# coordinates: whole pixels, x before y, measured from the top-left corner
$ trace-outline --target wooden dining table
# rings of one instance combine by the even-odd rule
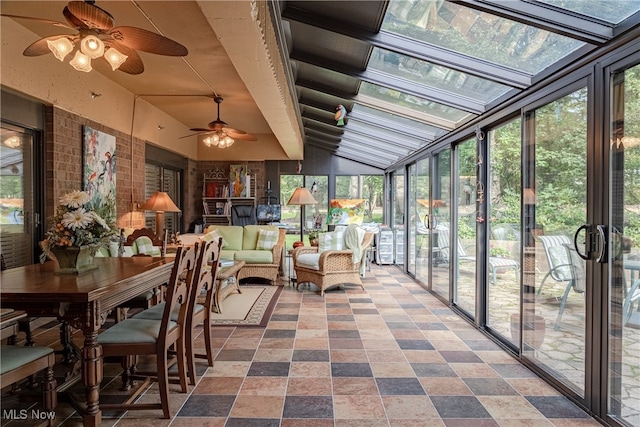
[[[97,340],[99,332],[109,312],[121,304],[134,297],[168,282],[175,258],[145,257],[105,258],[94,259],[98,268],[79,275],[67,274],[56,274],[57,263],[52,261],[4,270],[0,274],[0,303],[2,307],[10,307],[16,310],[23,310],[30,316],[54,316],[83,332],[83,346],[81,351],[82,379],[85,390],[85,403],[75,406],[82,413],[84,426],[98,426],[101,422],[102,415],[99,405],[99,392],[103,374],[102,349]]]

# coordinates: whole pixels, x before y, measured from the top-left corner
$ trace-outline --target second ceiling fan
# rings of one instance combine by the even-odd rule
[[[208,124],[208,128],[191,128],[190,131],[199,132],[194,135],[208,135],[203,141],[208,147],[215,146],[221,148],[225,148],[231,146],[235,140],[256,141],[256,137],[242,130],[232,128],[228,127],[227,123],[220,119],[220,105],[223,100],[221,96],[217,95],[213,98],[217,105],[217,118]]]

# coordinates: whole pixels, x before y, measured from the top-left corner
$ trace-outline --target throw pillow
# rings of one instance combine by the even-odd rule
[[[200,240],[207,242],[220,240],[219,239],[221,238],[220,234],[216,231],[215,230],[207,233],[202,236],[200,236]],[[224,246],[224,241],[223,239],[222,246]]]
[[[318,236],[319,245],[318,246],[318,252],[322,252],[326,250],[342,250],[344,242],[344,233],[335,231],[331,232],[321,233]]]
[[[278,240],[279,232],[274,230],[262,230],[262,228],[259,232],[256,247],[257,250],[272,250]]]
[[[152,240],[147,236],[141,236],[135,240],[136,245],[138,254],[144,254],[152,256],[160,256],[161,252],[159,248],[153,245]]]

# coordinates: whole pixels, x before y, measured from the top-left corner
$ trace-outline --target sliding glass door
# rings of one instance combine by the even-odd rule
[[[608,392],[607,412],[609,416],[622,423],[636,426],[640,424],[640,147],[640,64],[613,74],[611,86],[611,123],[609,192],[610,196],[609,256],[608,299],[608,369],[604,367],[609,376],[607,388]]]

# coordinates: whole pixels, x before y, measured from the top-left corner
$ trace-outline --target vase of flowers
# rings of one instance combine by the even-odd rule
[[[52,219],[52,224],[43,242],[44,258],[49,257],[54,259],[58,262],[59,268],[57,272],[63,274],[79,274],[97,268],[93,263],[94,256],[100,247],[108,247],[111,238],[116,234],[114,225],[110,223],[101,216],[96,208],[90,206],[90,196],[84,191],[73,191],[62,196],[57,207],[56,212]]]

